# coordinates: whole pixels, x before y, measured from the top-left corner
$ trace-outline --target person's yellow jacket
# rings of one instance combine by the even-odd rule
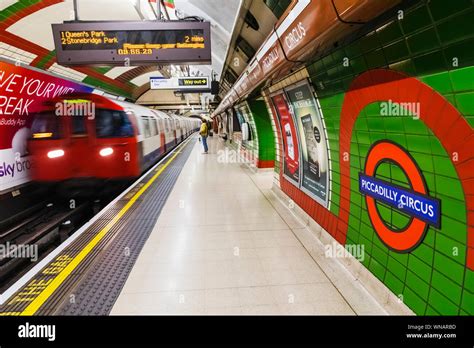
[[[207,137],[208,135],[208,128],[206,123],[202,123],[200,130],[200,135],[204,137]]]

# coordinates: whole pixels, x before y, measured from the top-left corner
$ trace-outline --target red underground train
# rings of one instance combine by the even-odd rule
[[[128,179],[137,177],[199,128],[201,121],[162,112],[126,102],[113,100],[96,94],[74,94],[60,97],[47,103],[42,111],[35,116],[31,129],[31,136],[28,142],[28,149],[33,158],[32,180],[43,183],[96,184],[106,179]]]

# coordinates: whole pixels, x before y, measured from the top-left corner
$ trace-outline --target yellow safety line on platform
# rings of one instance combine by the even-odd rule
[[[151,185],[175,158],[181,151],[177,151],[145,185],[135,194],[119,212],[80,252],[48,285],[23,311],[20,315],[25,316],[30,316],[35,314],[38,310],[56,290],[90,252],[102,239],[108,232],[123,216],[133,205],[136,201]],[[190,141],[190,138],[180,146],[183,147]]]
[[[21,312],[0,312],[0,316],[17,316],[21,314]]]

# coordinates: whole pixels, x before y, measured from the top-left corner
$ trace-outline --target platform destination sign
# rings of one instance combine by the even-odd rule
[[[211,45],[210,22],[188,21],[142,21],[138,22],[120,21],[118,22],[68,22],[61,24],[53,24],[52,27],[57,55],[57,63],[68,66],[86,65],[112,65],[116,66],[170,64],[211,64]]]
[[[168,90],[185,91],[196,90],[202,92],[207,92],[210,88],[210,83],[209,77],[174,77],[170,78],[158,77],[150,77],[150,89],[155,90]]]

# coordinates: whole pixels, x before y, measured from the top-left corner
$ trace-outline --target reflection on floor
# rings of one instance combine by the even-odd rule
[[[202,154],[202,146],[198,141],[165,206],[114,307],[112,314],[316,314],[326,315],[386,314],[383,308],[359,285],[355,284],[348,278],[335,282],[333,276],[329,278],[296,237],[293,231],[298,228],[304,228],[275,197],[271,191],[273,174],[271,170],[255,173],[248,169],[247,165],[236,163],[221,163],[219,154],[224,148],[223,142],[215,137],[209,139],[210,154]]]

